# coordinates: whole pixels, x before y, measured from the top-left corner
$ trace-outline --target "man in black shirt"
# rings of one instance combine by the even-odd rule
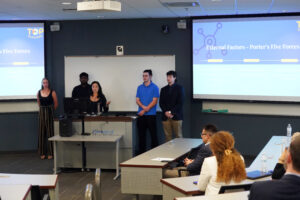
[[[183,108],[184,94],[183,87],[177,84],[176,81],[176,72],[174,71],[171,71],[167,72],[167,79],[168,85],[162,88],[161,90],[159,103],[162,110],[163,115],[162,120],[166,141],[168,141],[172,139],[172,133],[174,133],[175,137],[182,137],[182,128],[183,112]]]
[[[81,84],[75,87],[74,88],[72,92],[72,98],[89,98],[92,92],[91,85],[88,84],[88,74],[84,72],[83,72],[79,75]]]

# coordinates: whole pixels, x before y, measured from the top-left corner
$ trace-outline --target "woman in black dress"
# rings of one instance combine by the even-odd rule
[[[52,159],[53,157],[53,151],[52,142],[48,141],[48,138],[52,137],[54,134],[53,113],[54,111],[58,106],[57,96],[55,91],[50,88],[49,80],[47,78],[43,78],[42,83],[42,89],[38,91],[37,97],[37,101],[39,106],[39,135],[38,150],[41,159],[45,159],[46,155],[48,159]]]
[[[90,97],[90,111],[91,113],[108,112],[110,101],[107,101],[104,94],[103,95],[102,89],[99,82],[97,81],[93,81],[91,85],[92,89],[92,93]]]

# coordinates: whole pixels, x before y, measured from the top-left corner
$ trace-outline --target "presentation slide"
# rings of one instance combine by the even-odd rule
[[[41,87],[41,82],[44,75],[44,23],[0,23],[0,83],[1,87],[0,94],[0,99],[31,99],[35,98],[38,91]]]
[[[193,20],[193,98],[200,99],[237,100],[264,101],[300,102],[300,17],[269,17],[267,18],[235,18],[227,19]]]

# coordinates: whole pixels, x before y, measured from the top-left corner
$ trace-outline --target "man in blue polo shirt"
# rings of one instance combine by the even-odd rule
[[[151,148],[153,148],[157,146],[158,145],[158,141],[156,127],[156,108],[159,96],[159,90],[158,86],[154,84],[151,80],[152,76],[152,70],[148,69],[149,70],[144,70],[143,75],[143,84],[142,84],[137,88],[136,101],[139,107],[138,108],[138,116],[137,123],[139,142],[139,154],[140,154],[146,151],[146,133],[149,128],[149,130],[151,138]]]

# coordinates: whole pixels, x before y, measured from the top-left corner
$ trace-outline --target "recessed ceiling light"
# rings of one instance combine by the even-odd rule
[[[282,12],[287,12],[287,10],[282,10]]]
[[[65,5],[71,5],[73,3],[69,2],[63,2],[60,4]]]

